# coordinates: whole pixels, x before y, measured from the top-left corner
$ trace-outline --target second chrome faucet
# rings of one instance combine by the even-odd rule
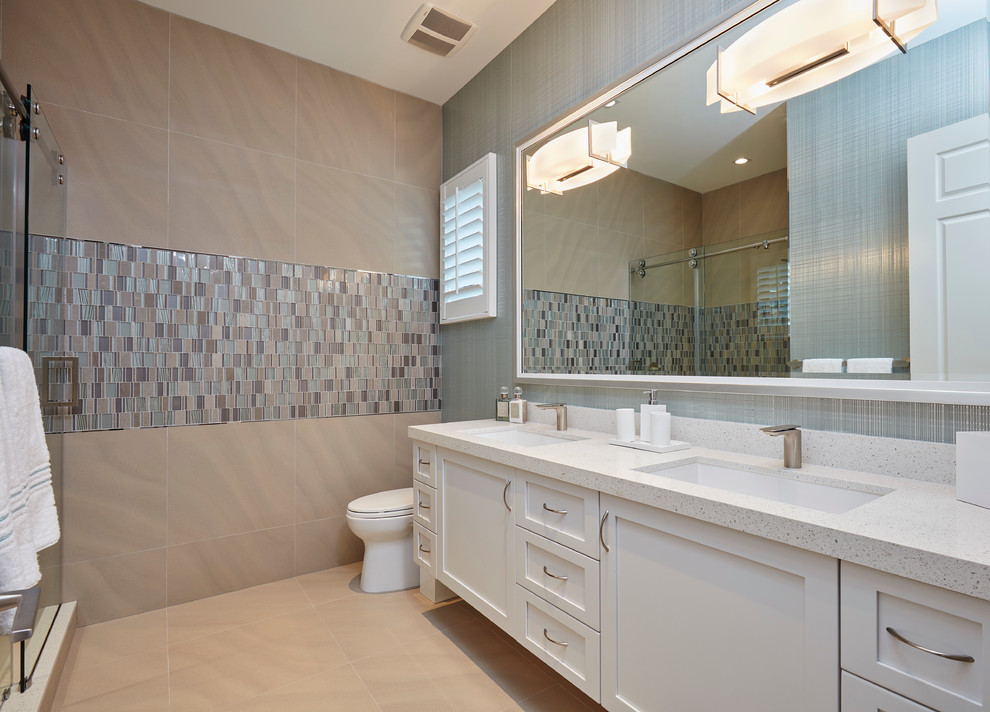
[[[761,430],[771,436],[784,438],[784,464],[785,468],[800,468],[802,465],[802,439],[800,426],[796,425],[780,425],[778,426],[769,426],[761,428]]]
[[[552,403],[550,404],[540,404],[536,406],[541,409],[553,409],[556,413],[556,431],[567,431],[567,419],[566,404],[562,403]]]

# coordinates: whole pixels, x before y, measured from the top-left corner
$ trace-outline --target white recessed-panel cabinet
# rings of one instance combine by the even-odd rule
[[[513,469],[500,464],[437,448],[437,551],[434,556],[438,572],[437,579],[506,631],[512,633],[512,613],[514,606],[514,525],[511,507]]]
[[[602,703],[608,710],[635,712],[667,710],[732,710],[738,712],[834,712],[838,709],[838,562],[834,559],[603,494],[600,507],[607,512],[602,529],[602,614],[601,619]]]

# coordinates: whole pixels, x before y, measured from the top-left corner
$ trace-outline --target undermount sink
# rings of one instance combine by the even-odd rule
[[[469,433],[478,437],[495,440],[503,443],[527,447],[560,444],[566,442],[571,442],[584,438],[576,438],[563,435],[557,435],[544,432],[536,432],[519,428]]]
[[[842,514],[884,495],[840,487],[797,480],[786,477],[743,470],[713,464],[696,462],[665,469],[651,468],[639,468],[642,471],[683,481],[831,513]]]

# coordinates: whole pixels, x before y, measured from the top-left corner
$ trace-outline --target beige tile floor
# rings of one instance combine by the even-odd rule
[[[361,564],[354,564],[78,629],[55,700],[54,712],[588,712],[601,709],[461,600],[434,606],[416,590],[376,595],[362,593],[356,584]]]

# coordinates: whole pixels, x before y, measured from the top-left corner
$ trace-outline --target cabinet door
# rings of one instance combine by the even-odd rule
[[[512,492],[513,468],[438,448],[437,490],[438,580],[503,629],[511,633],[511,614],[514,597],[514,526],[510,507]]]
[[[838,617],[838,564],[837,560],[603,494],[600,506],[609,512],[602,533],[604,546],[601,555],[602,597],[602,704],[610,711],[662,712],[688,710],[730,710],[741,712],[837,712],[839,701]]]

